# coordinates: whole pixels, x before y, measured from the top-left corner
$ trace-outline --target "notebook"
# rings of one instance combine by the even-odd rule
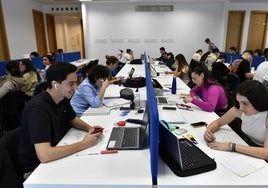
[[[184,138],[178,139],[166,126],[163,122],[160,122],[159,129],[159,153],[162,158],[174,173],[178,176],[184,177],[198,174],[210,171],[216,169],[216,162],[205,153],[199,148],[190,141]]]
[[[141,149],[143,148],[143,144],[146,136],[146,130],[148,122],[148,108],[146,107],[143,115],[142,122],[143,122],[140,127],[113,127],[106,149],[109,150],[113,149],[124,150],[130,150]]]
[[[116,84],[120,85],[125,83],[128,78],[132,78],[133,75],[135,71],[135,69],[136,68],[132,67],[129,73],[127,78],[123,78],[120,80],[113,83]]]

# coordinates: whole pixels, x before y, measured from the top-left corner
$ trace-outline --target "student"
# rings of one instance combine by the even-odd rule
[[[36,70],[39,72],[40,72],[40,74],[42,78],[42,80],[46,81],[46,72],[47,70],[54,61],[53,62],[53,57],[50,55],[44,55],[42,58],[43,66],[44,64],[44,69],[40,70]]]
[[[19,64],[20,71],[23,76],[23,77],[26,81],[25,86],[23,86],[21,90],[25,94],[23,98],[27,101],[27,100],[31,99],[34,95],[34,92],[36,84],[41,81],[41,77],[37,71],[34,67],[31,60],[29,59],[22,59]]]
[[[110,74],[110,70],[106,67],[102,65],[97,65],[91,69],[88,74],[88,77],[85,79],[83,81],[75,92],[71,100],[71,104],[77,115],[77,116],[81,116],[83,112],[87,110],[90,106],[96,108],[101,106],[102,104],[102,100],[103,100],[106,89],[109,85],[110,84],[108,78]]]
[[[259,81],[253,80],[249,80],[240,84],[235,92],[236,100],[235,106],[233,107],[221,117],[209,124],[204,134],[204,138],[210,148],[218,150],[223,150],[237,152],[259,158],[263,159],[268,160],[268,115],[268,93],[265,87]],[[242,131],[249,137],[250,141],[250,146],[228,142],[219,142],[215,140],[216,138],[214,133],[219,130],[221,126],[228,124],[236,118],[242,119],[241,127]]]
[[[220,54],[217,60],[212,65],[212,75],[216,81],[217,80],[220,84],[226,84],[227,78],[227,76],[230,71],[230,69],[224,64],[226,60],[227,57],[226,56],[223,52],[222,54]]]
[[[208,44],[208,51],[213,52],[213,50],[218,49],[216,45],[208,38],[206,38],[205,41],[206,44]]]
[[[263,83],[263,84],[268,90],[268,61],[265,61],[263,62],[258,66],[256,71],[255,72],[253,79],[256,80],[261,81],[259,82]]]
[[[251,50],[245,50],[240,58],[239,59],[241,60],[234,62],[236,63],[232,63],[231,68],[230,66],[231,72],[235,73],[235,67],[237,67],[236,72],[236,73],[240,80],[240,82],[242,82],[249,79],[252,79],[254,75],[254,73],[251,73],[251,70],[250,65],[252,61],[252,57],[253,53]]]
[[[161,53],[160,57],[155,59],[156,60],[160,61],[158,62],[163,61],[163,54],[166,53],[165,47],[160,47],[159,49],[160,55]]]
[[[231,46],[229,49],[229,53],[233,54],[237,54],[238,53],[236,47],[235,46]]]
[[[191,89],[190,92],[190,97],[184,98],[183,102],[188,103],[192,102],[191,103],[201,108],[202,110],[210,112],[217,110],[225,109],[227,108],[228,98],[227,100],[227,95],[223,87],[215,82],[206,66],[202,63],[193,70],[191,74],[193,82],[197,85]],[[202,100],[198,99],[201,98]],[[201,97],[200,95],[201,92]]]
[[[19,64],[15,61],[10,61],[6,63],[6,69],[7,75],[5,76],[0,77],[0,99],[10,92],[20,91],[23,86],[24,86],[26,82],[24,78],[20,76]]]
[[[189,80],[188,70],[189,72],[189,66],[183,54],[178,54],[175,58],[175,63],[177,64],[177,68],[173,71],[168,71],[164,72],[167,74],[172,74],[176,77],[182,78],[180,79],[186,84],[188,84]]]
[[[70,104],[69,100],[77,88],[76,66],[68,63],[59,62],[52,65],[50,67],[47,71],[47,76],[48,88],[46,92],[36,96],[28,102],[23,112],[21,124],[22,128],[21,138],[19,148],[19,156],[23,172],[25,173],[33,171],[40,163],[44,163],[62,158],[84,149],[95,145],[102,133],[98,133],[92,134],[95,128],[99,127],[101,126],[91,126],[86,123],[77,117],[73,109]],[[69,145],[57,146],[58,143],[71,127],[83,130],[88,132],[82,140]]]
[[[110,74],[108,78],[109,81],[111,85],[112,84],[122,79],[122,76],[114,77],[113,72],[115,69],[116,71],[118,66],[119,60],[114,56],[112,56],[106,55],[106,65],[109,70],[110,70]]]

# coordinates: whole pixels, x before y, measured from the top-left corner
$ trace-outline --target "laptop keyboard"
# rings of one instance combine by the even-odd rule
[[[167,99],[164,97],[157,97],[158,103],[165,104],[167,104]]]
[[[186,170],[195,168],[199,166],[199,159],[198,153],[200,153],[200,150],[193,145],[194,144],[189,141],[184,139],[180,139],[179,142],[180,151],[181,155],[181,164],[182,170]]]
[[[122,146],[125,147],[129,147],[136,146],[137,144],[137,129],[135,128],[131,129],[133,128],[127,128],[126,130],[125,128],[123,139]]]

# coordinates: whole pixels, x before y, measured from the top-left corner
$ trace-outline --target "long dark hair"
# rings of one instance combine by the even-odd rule
[[[21,74],[24,74],[28,72],[31,72],[32,71],[36,73],[38,81],[39,82],[41,81],[41,77],[37,71],[34,67],[32,61],[29,59],[21,59],[21,62],[24,66],[25,64],[26,70]]]
[[[219,85],[212,76],[210,72],[206,66],[203,62],[200,62],[198,66],[197,66],[193,69],[192,73],[194,73],[198,75],[201,75],[203,73],[204,76],[203,81],[203,85],[206,89],[207,88],[212,85]]]
[[[239,84],[234,93],[235,93],[235,97],[238,94],[243,96],[246,97],[255,109],[260,112],[267,111],[268,109],[268,92],[265,86],[260,82],[256,80],[248,80]],[[235,100],[235,107],[239,108],[240,107],[238,102],[239,101]]]

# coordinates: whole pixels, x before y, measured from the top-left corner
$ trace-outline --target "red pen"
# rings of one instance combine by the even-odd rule
[[[118,153],[118,150],[103,150],[99,153],[104,154],[113,154]]]

